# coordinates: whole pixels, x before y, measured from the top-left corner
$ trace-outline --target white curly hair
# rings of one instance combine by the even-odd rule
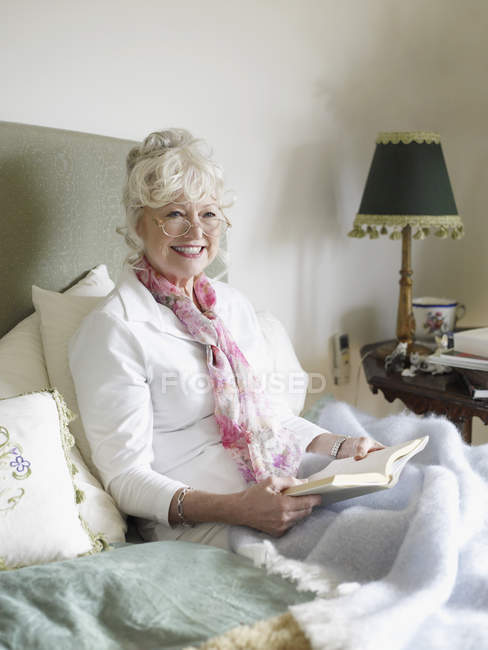
[[[152,132],[142,142],[131,149],[127,157],[127,178],[123,194],[123,202],[126,214],[126,225],[116,230],[124,237],[131,251],[127,259],[132,264],[141,258],[144,249],[142,240],[135,231],[144,206],[156,208],[181,200],[182,195],[188,202],[201,202],[210,198],[216,202],[220,209],[231,206],[231,200],[224,205],[224,184],[222,168],[213,161],[204,141],[194,138],[190,132],[184,129],[171,128],[166,130]]]

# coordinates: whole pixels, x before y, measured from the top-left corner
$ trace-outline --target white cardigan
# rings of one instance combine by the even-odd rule
[[[151,521],[153,529],[158,523],[169,533],[168,510],[174,493],[184,485],[215,493],[232,493],[244,489],[246,485],[228,451],[223,448],[214,414],[214,401],[208,378],[205,346],[194,339],[170,309],[158,304],[130,269],[126,269],[118,285],[102,304],[87,316],[71,341],[69,359],[81,415],[94,462],[106,487],[124,512]],[[216,312],[224,322],[252,367],[260,374],[270,372],[272,361],[252,304],[239,292],[225,283],[212,281],[217,297]],[[323,429],[293,414],[279,396],[270,396],[280,412],[283,425],[295,431],[304,449]]]

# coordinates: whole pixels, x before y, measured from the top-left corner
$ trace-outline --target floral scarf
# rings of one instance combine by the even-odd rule
[[[302,453],[295,435],[281,425],[252,369],[222,321],[215,313],[216,297],[215,291],[205,274],[201,273],[194,280],[194,291],[203,312],[199,310],[191,299],[154,269],[144,257],[136,269],[136,276],[151,293],[157,302],[171,309],[187,330],[196,340],[207,347],[207,365],[213,391],[215,406],[215,417],[218,424],[224,448],[228,449],[236,462],[241,473],[247,482],[259,482],[272,475],[283,476],[296,476]]]

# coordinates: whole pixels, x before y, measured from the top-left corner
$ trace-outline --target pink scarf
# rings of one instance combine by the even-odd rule
[[[154,269],[145,258],[137,265],[136,276],[151,293],[157,302],[171,309],[193,337],[207,347],[207,364],[214,396],[216,418],[224,447],[229,450],[246,482],[259,482],[272,475],[295,477],[302,454],[294,433],[282,427],[249,364],[220,318],[215,314],[216,294],[207,277],[202,272],[194,280],[194,292],[203,310],[203,314],[191,299]]]

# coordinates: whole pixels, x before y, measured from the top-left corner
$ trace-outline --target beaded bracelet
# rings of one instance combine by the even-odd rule
[[[329,453],[329,456],[336,458],[340,448],[342,445],[347,439],[346,437],[340,437],[335,440]]]
[[[179,493],[177,499],[177,513],[179,520],[179,524],[184,527],[189,527],[191,528],[195,526],[195,523],[190,521],[185,518],[183,508],[183,503],[184,499],[188,492],[193,491],[193,488],[186,486]]]

